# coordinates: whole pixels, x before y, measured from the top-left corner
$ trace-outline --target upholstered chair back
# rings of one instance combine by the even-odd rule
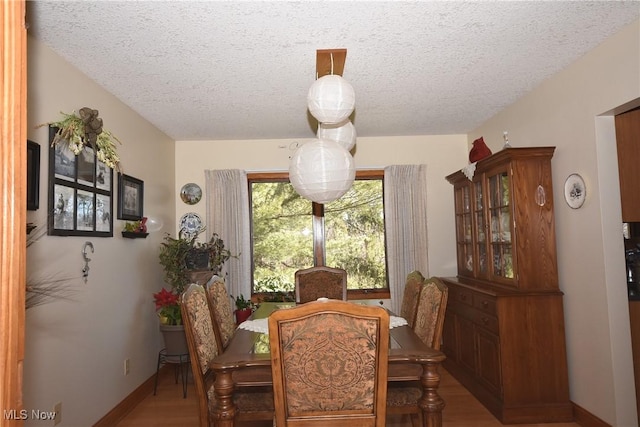
[[[428,345],[438,350],[440,349],[442,337],[442,333],[448,297],[448,288],[438,277],[431,277],[425,281],[420,292],[419,300],[416,315],[414,330],[419,337]]]
[[[190,356],[195,386],[199,404],[200,427],[207,427],[209,423],[209,404],[208,393],[213,381],[213,375],[209,368],[209,362],[219,354],[219,348],[214,337],[213,324],[205,290],[203,286],[195,284],[190,284],[181,297],[181,310]]]
[[[421,272],[416,270],[408,274],[406,280],[401,307],[400,316],[407,320],[409,326],[413,328],[415,323],[416,315],[420,292],[425,279]]]
[[[304,303],[317,300],[319,298],[326,298],[340,300],[347,300],[347,272],[342,269],[323,266],[318,266],[295,271],[295,291],[297,303]]]
[[[364,306],[336,300],[310,302],[293,308],[277,310],[269,316],[269,334],[276,419],[276,426],[283,427],[292,425],[317,426],[385,426],[388,367],[389,331],[389,315],[382,307]]]
[[[236,327],[233,315],[233,307],[223,278],[215,274],[208,282],[206,286],[207,293],[209,300],[213,322],[214,331],[218,346],[222,350],[226,349],[229,341],[235,332]]]

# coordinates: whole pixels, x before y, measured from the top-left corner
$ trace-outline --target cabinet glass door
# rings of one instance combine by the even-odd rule
[[[488,180],[489,202],[488,206],[490,219],[489,224],[489,228],[491,259],[491,271],[494,278],[502,278],[510,281],[514,278],[512,244],[512,231],[510,183],[508,172],[504,171],[497,174],[489,176]]]
[[[485,219],[484,200],[483,194],[484,196],[482,181],[477,181],[473,183],[474,187],[474,215],[476,228],[477,232],[476,245],[478,261],[478,274],[484,278],[487,274],[488,270],[487,255],[487,241],[486,232],[487,228]]]
[[[455,190],[456,226],[457,245],[458,267],[458,271],[467,275],[472,275],[474,263],[472,236],[471,189],[469,185],[465,185]]]

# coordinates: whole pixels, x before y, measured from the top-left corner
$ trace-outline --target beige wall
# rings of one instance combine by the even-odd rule
[[[155,372],[157,354],[162,342],[151,294],[162,287],[162,276],[157,257],[162,231],[150,234],[147,239],[122,239],[121,232],[124,222],[116,219],[117,181],[114,174],[114,238],[44,236],[27,249],[27,271],[28,283],[66,277],[65,287],[73,292],[72,300],[60,300],[27,310],[24,376],[24,408],[52,411],[55,403],[62,402],[62,426],[91,426]],[[30,37],[28,41],[28,138],[41,145],[40,209],[28,214],[28,220],[42,226],[46,224],[48,179],[48,131],[46,126],[36,129],[36,125],[60,119],[60,111],[68,112],[87,106],[99,110],[105,128],[113,132],[124,144],[118,148],[125,173],[144,181],[144,214],[163,219],[165,231],[174,225],[174,142],[118,100],[44,46]],[[86,285],[81,277],[83,265],[81,251],[85,241],[91,241],[96,251],[91,255],[90,274]],[[131,372],[124,377],[123,364],[126,357],[130,359]],[[45,425],[41,421],[29,420],[26,425]]]
[[[382,168],[389,165],[400,164],[426,164],[428,185],[427,202],[427,214],[429,230],[429,275],[456,275],[454,220],[453,215],[453,193],[451,185],[445,180],[445,176],[463,167],[468,163],[467,156],[466,135],[449,135],[442,136],[380,137],[358,138],[354,153],[356,168],[361,169]],[[293,153],[297,142],[302,143],[307,140],[253,140],[249,141],[179,141],[176,145],[176,194],[185,183],[193,182],[205,189],[204,170],[227,169],[243,169],[249,172],[260,171],[287,171],[289,158]],[[179,201],[176,207],[176,215],[178,219],[187,212],[194,212],[199,214],[204,222],[206,218],[205,204],[187,205]]]
[[[502,131],[508,130],[512,146],[552,145],[557,147],[552,163],[560,286],[565,293],[565,315],[571,396],[572,401],[614,426],[637,426],[629,328],[629,322],[626,286],[614,125],[611,111],[622,105],[636,105],[640,100],[640,25],[637,21],[488,121],[469,135],[470,141],[482,135],[493,151],[502,148]],[[582,208],[573,211],[564,201],[563,188],[565,180],[570,173],[580,173],[587,185],[587,198]]]

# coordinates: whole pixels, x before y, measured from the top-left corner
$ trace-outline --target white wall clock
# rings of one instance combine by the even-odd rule
[[[567,203],[571,208],[576,209],[580,208],[584,203],[586,196],[586,188],[585,183],[582,177],[578,174],[575,173],[568,176],[565,182],[564,191],[565,199]]]

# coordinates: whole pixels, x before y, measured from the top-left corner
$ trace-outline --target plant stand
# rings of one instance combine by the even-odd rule
[[[188,270],[186,273],[190,283],[196,283],[199,285],[203,286],[210,280],[213,275],[214,271],[207,269],[203,269],[201,270]]]
[[[156,395],[159,370],[162,365],[169,364],[175,364],[175,380],[177,384],[178,373],[182,376],[183,394],[184,399],[187,395],[187,384],[188,370],[190,362],[188,349],[184,327],[184,325],[165,325],[161,324],[160,329],[163,335],[165,346],[158,354],[157,368],[154,387],[154,395]]]

